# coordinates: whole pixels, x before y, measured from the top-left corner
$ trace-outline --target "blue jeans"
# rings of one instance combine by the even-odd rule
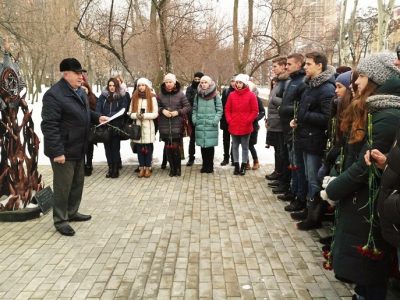
[[[136,144],[139,164],[140,167],[151,167],[152,158],[153,150],[153,144],[151,143],[149,144]]]
[[[308,189],[307,196],[308,200],[313,201],[315,197],[319,193],[322,188],[320,183],[318,179],[318,171],[320,167],[322,162],[322,158],[320,155],[312,154],[305,152],[303,152],[303,157],[304,161],[305,171],[306,178],[308,182]]]
[[[250,134],[246,135],[232,135],[232,153],[234,162],[237,163],[239,162],[239,144],[241,145],[242,149],[242,163],[247,163],[248,159],[249,146],[249,142]]]
[[[305,173],[305,169],[303,157],[303,152],[294,145],[288,143],[289,160],[290,164],[297,167],[297,170],[291,170],[291,187],[292,193],[296,196],[301,200],[305,200],[307,191],[307,183]]]

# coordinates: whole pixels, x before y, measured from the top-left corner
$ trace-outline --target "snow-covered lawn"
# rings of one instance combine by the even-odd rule
[[[266,130],[264,124],[264,120],[260,120],[260,128],[258,136],[258,143],[256,147],[260,162],[263,164],[274,164],[274,153],[273,148],[269,149],[265,148],[265,144]],[[124,164],[137,164],[137,155],[132,152],[129,141],[121,141],[121,156]],[[39,102],[37,102],[30,106],[33,110],[33,119],[35,126],[35,131],[39,137],[39,138],[42,143],[43,137],[40,127],[42,103],[40,98]],[[96,164],[106,164],[106,159],[103,144],[99,144],[94,150],[93,162]],[[162,155],[164,143],[162,142],[156,142],[154,146],[154,158],[153,160],[155,165],[160,165],[162,160]],[[223,158],[222,131],[220,131],[219,138],[219,144],[216,148],[214,162],[217,167]],[[49,165],[50,163],[48,158],[43,153],[43,146],[41,143],[39,150],[39,165]],[[196,163],[201,163],[201,157],[200,148],[196,146]],[[185,154],[186,160],[188,155],[188,148],[189,138],[184,138]],[[159,140],[157,134],[157,141]],[[265,95],[265,91],[263,91]]]

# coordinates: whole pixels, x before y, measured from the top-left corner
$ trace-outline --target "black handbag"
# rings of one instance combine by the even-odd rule
[[[111,133],[111,129],[110,127],[106,125],[101,125],[103,126],[94,126],[90,128],[88,139],[88,142],[93,144],[98,143],[107,143],[110,141]]]
[[[141,126],[136,124],[132,122],[128,122],[127,124],[126,122],[122,130],[128,137],[129,138],[133,140],[140,140],[141,136]]]

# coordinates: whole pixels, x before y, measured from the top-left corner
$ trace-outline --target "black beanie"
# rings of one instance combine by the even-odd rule
[[[196,77],[200,78],[204,76],[204,75],[205,74],[200,71],[194,73],[194,79]]]

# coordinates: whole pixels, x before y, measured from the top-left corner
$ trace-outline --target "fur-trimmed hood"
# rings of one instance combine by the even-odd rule
[[[171,91],[170,92],[166,90],[165,83],[162,83],[161,86],[161,93],[165,95],[171,94],[172,95],[176,94],[181,90],[181,86],[179,82],[177,81],[176,80],[175,88]]]
[[[328,65],[326,70],[321,73],[315,77],[311,79],[309,79],[307,78],[305,82],[312,88],[315,88],[319,86],[328,81],[332,81],[334,85],[335,83],[334,75],[335,73],[335,68],[332,66]]]
[[[201,97],[206,100],[213,99],[216,95],[216,86],[215,82],[211,82],[211,83],[207,90],[205,90],[201,89],[200,85],[198,86],[197,91],[198,95]]]
[[[109,99],[110,92],[106,89],[104,89],[101,94],[103,96],[107,99]],[[126,94],[123,94],[123,95],[117,92],[113,93],[113,99],[115,100],[120,98],[124,96]]]

